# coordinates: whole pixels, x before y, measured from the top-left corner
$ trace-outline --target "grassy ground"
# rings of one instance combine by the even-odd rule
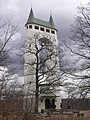
[[[60,117],[56,116],[58,117],[54,116],[56,117],[52,116],[54,117],[43,118],[43,117],[35,119],[33,116],[31,119],[28,120],[90,120],[90,118],[75,118],[70,116],[66,117],[58,116]]]
[[[42,115],[43,116],[39,116],[33,117],[35,116],[29,116],[29,118],[27,120],[90,120],[90,117],[75,117],[72,115],[61,115],[63,114],[57,115],[53,115],[51,114],[50,116],[46,116]],[[25,120],[27,119],[23,119]]]
[[[43,116],[45,115],[41,116],[35,116],[37,117],[33,116],[23,117],[23,115],[12,115],[4,116],[0,115],[0,120],[90,120],[90,117],[74,117],[71,115],[57,115]]]

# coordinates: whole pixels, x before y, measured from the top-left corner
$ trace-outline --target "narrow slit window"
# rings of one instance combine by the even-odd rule
[[[37,26],[35,26],[35,29],[39,30],[39,27]]]
[[[48,29],[46,29],[46,32],[50,33],[50,30]]]
[[[32,25],[29,25],[29,29],[33,28],[32,27]]]
[[[54,34],[55,34],[55,31],[51,30],[51,33]]]
[[[25,27],[28,29],[28,26]]]
[[[44,31],[44,28],[41,27],[40,30],[43,31]]]

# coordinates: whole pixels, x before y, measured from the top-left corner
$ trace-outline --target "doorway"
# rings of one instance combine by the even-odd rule
[[[50,104],[50,99],[46,99],[45,102],[45,109],[49,109],[51,105]]]

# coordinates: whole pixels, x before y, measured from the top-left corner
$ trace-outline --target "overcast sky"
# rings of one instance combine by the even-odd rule
[[[18,25],[19,23],[22,29],[24,28],[24,25],[27,20],[30,10],[31,6],[32,6],[34,13],[35,17],[40,18],[44,20],[48,20],[49,18],[50,13],[52,13],[55,24],[59,32],[58,31],[59,35],[59,39],[62,39],[67,38],[68,34],[69,26],[74,20],[74,18],[77,12],[77,7],[81,4],[85,4],[89,2],[89,0],[0,0],[0,14],[2,14],[7,17],[7,16],[9,17],[13,16],[13,20],[14,18],[16,22],[17,21]]]
[[[28,18],[30,12],[31,6],[32,6],[34,13],[35,17],[38,18],[48,21],[50,13],[54,16],[53,17],[56,27],[58,30],[59,41],[63,41],[61,40],[66,39],[67,41],[69,34],[70,24],[73,24],[74,18],[77,13],[77,7],[81,4],[85,4],[89,2],[89,0],[0,0],[0,15],[4,16],[5,18],[9,17],[8,18],[14,17],[13,18],[20,27],[21,28],[21,32],[16,36],[22,37],[20,36],[24,35],[20,33],[25,32],[24,30],[25,28],[25,24]],[[18,63],[18,59],[19,58],[15,57],[16,61],[15,66],[19,66],[20,64],[20,60]],[[13,42],[14,41],[10,42],[10,46],[13,46]],[[19,42],[22,42],[22,40],[21,38]],[[18,39],[13,40],[16,42],[17,40]],[[17,50],[14,52],[17,53]],[[18,42],[17,43],[19,46]]]

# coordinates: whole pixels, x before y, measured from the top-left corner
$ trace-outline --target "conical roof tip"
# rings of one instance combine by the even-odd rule
[[[26,24],[32,22],[34,22],[34,16],[33,9],[31,8],[29,16]]]
[[[49,22],[54,29],[55,27],[55,26],[52,15],[50,14]]]

